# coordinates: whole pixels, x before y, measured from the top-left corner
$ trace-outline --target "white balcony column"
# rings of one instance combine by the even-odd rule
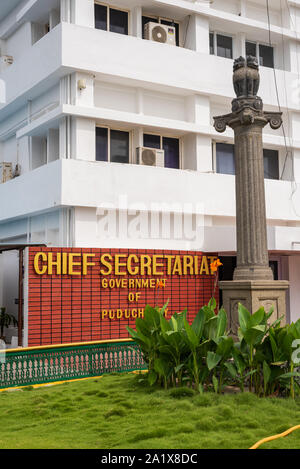
[[[241,56],[244,57],[246,56],[246,49],[245,47],[246,37],[245,33],[237,33],[233,42],[233,58],[236,58]]]
[[[199,134],[187,134],[183,139],[183,145],[184,149],[183,154],[183,168],[186,169],[197,170],[203,172],[208,172],[212,171],[212,159],[211,138],[207,136]],[[186,98],[186,117],[189,122],[209,128],[210,122],[210,103],[208,97],[200,95],[193,95]]]
[[[95,26],[94,0],[73,0],[71,12],[71,19],[73,24],[94,28]]]
[[[69,158],[71,157],[71,140],[70,136],[71,132],[71,117],[69,116],[65,116],[67,117],[62,118],[59,125],[59,157],[60,159]]]
[[[59,157],[59,129],[49,129],[47,133],[47,163],[49,163],[58,159]]]
[[[209,97],[197,94],[186,97],[186,117],[189,122],[194,123],[205,126],[210,126],[210,106]]]
[[[133,159],[133,163],[136,163],[137,161],[137,157],[136,159],[137,153],[137,148],[143,146],[143,128],[141,127],[137,127],[139,128],[134,128],[132,134],[132,143]]]
[[[240,15],[241,17],[245,17],[246,15],[246,0],[240,0]]]
[[[71,158],[88,161],[95,161],[96,157],[95,130],[96,125],[95,121],[88,119],[76,117],[72,117],[71,122]]]
[[[194,50],[202,53],[209,54],[209,22],[208,18],[197,14],[193,14],[188,16],[183,23],[183,30],[181,42],[182,42],[182,46],[188,49]]]
[[[142,15],[142,8],[139,6],[132,8],[130,16],[131,25],[130,30],[131,35],[140,38],[142,38],[142,19],[141,21]]]
[[[60,0],[60,18],[62,22],[70,23],[71,21],[71,1],[73,0]]]

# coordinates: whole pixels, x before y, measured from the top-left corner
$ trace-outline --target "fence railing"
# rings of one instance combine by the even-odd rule
[[[11,387],[22,386],[96,376],[113,372],[127,372],[146,369],[147,367],[143,359],[139,346],[129,339],[124,340],[104,342],[105,341],[41,347],[22,348],[11,350],[0,350],[0,389]]]

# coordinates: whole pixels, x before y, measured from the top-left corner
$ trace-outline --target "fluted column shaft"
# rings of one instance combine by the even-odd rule
[[[235,135],[236,192],[236,221],[237,243],[237,266],[234,273],[234,280],[254,279],[273,280],[273,273],[269,266],[268,255],[266,220],[264,176],[262,133],[263,127],[267,124],[267,120],[260,118],[256,118],[254,122],[249,125],[247,125],[236,122],[232,125]]]

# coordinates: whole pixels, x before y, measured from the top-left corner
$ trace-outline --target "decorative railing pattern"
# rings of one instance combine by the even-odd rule
[[[147,368],[142,356],[139,346],[129,339],[125,341],[118,341],[72,344],[55,346],[39,347],[34,347],[26,349],[20,349],[0,351],[0,388],[30,385],[97,376],[113,372],[128,372],[136,370],[142,370]]]

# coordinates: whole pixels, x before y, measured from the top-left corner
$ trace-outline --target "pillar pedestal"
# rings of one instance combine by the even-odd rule
[[[269,312],[271,307],[274,306],[274,312],[269,321],[273,322],[283,316],[282,325],[286,325],[286,293],[289,287],[289,281],[246,280],[235,280],[231,281],[223,281],[219,283],[223,294],[223,305],[225,309],[229,314],[229,326],[233,335],[237,335],[239,325],[238,316],[238,302],[244,305],[252,314],[261,307],[265,308],[266,312]]]

